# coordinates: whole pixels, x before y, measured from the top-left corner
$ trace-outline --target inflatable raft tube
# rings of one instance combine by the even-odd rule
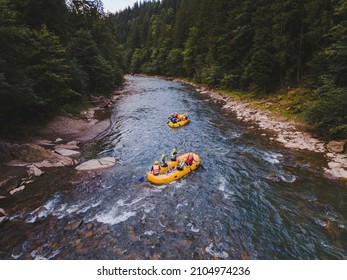
[[[149,172],[147,176],[148,181],[152,183],[157,185],[166,184],[173,181],[177,180],[181,178],[197,168],[200,164],[200,159],[199,155],[193,153],[193,156],[194,160],[192,165],[190,166],[185,166],[183,170],[177,170],[176,168],[179,163],[181,159],[186,158],[188,157],[189,153],[187,153],[177,157],[177,161],[172,161],[168,162],[168,166],[172,169],[174,168],[174,170],[168,172],[168,167],[163,168],[162,166],[161,169],[160,174],[156,176]]]

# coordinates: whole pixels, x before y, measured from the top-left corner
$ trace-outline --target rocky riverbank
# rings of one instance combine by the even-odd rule
[[[72,167],[78,172],[103,169],[113,166],[115,163],[115,159],[110,157],[94,159],[81,163],[80,160],[81,156],[80,147],[86,143],[100,137],[111,126],[111,113],[118,99],[123,95],[128,93],[120,87],[111,98],[97,97],[93,97],[92,100],[94,107],[82,112],[77,116],[65,114],[56,117],[44,127],[34,132],[30,142],[20,143],[9,143],[0,140],[0,201],[8,198],[26,189],[39,177],[45,175],[46,168]],[[4,209],[0,207],[0,223],[7,219],[7,213]]]
[[[323,153],[327,160],[327,165],[323,168],[325,175],[333,179],[347,179],[347,141],[334,141],[326,142],[313,136],[308,132],[302,130],[303,124],[290,121],[283,117],[281,118],[272,116],[269,111],[259,110],[247,102],[234,100],[231,96],[214,91],[207,88],[190,82],[178,80],[193,87],[202,94],[208,95],[216,101],[220,101],[224,103],[223,108],[234,112],[238,119],[250,123],[250,128],[255,129],[257,128],[263,131],[272,131],[271,135],[261,132],[261,136],[268,136],[271,141],[275,141],[284,145],[284,147],[301,150],[307,150],[319,153]]]

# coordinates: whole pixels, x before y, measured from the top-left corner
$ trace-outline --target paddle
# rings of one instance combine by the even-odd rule
[[[141,177],[136,181],[139,182],[143,182],[145,179],[145,175]]]

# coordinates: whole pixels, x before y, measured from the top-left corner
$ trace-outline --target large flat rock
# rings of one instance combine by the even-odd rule
[[[77,151],[64,148],[57,148],[56,147],[55,152],[63,156],[68,157],[77,157],[81,154],[79,153],[81,152]]]
[[[115,165],[115,158],[111,157],[104,157],[106,158],[94,159],[90,160],[79,165],[74,169],[81,171],[94,170],[106,168],[110,167]]]

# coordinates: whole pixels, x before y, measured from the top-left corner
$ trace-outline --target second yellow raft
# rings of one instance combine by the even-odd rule
[[[160,174],[156,176],[154,175],[150,172],[147,174],[147,179],[152,183],[157,185],[164,184],[177,180],[181,178],[197,168],[200,164],[200,159],[199,155],[193,153],[193,156],[194,160],[192,165],[190,166],[185,165],[182,171],[176,169],[176,168],[178,164],[183,158],[187,158],[189,154],[190,153],[187,153],[177,157],[177,161],[169,161],[168,163],[168,167],[161,167]],[[174,170],[170,172],[167,172],[169,168]]]
[[[189,123],[190,119],[190,117],[186,115],[183,114],[179,115],[178,119],[183,119],[174,123],[170,121],[169,123],[168,121],[168,126],[172,128],[177,128],[185,125]]]

